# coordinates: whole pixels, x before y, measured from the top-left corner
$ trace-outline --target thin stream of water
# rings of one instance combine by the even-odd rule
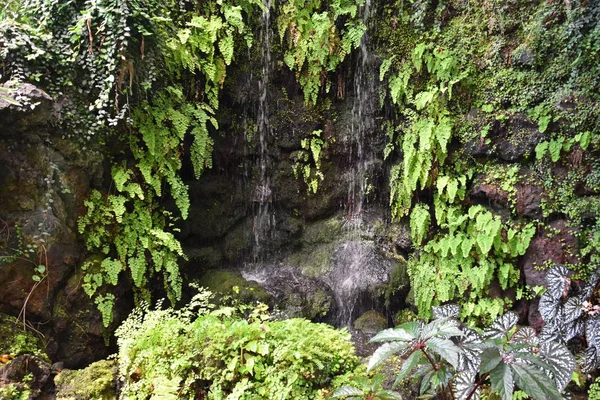
[[[259,143],[258,176],[258,181],[255,186],[254,196],[256,207],[254,215],[253,233],[254,237],[253,257],[256,262],[263,253],[265,243],[271,238],[275,225],[275,216],[273,208],[273,195],[270,172],[269,153],[268,142],[271,135],[271,128],[269,120],[269,102],[268,93],[270,81],[271,65],[271,50],[272,34],[270,16],[271,0],[264,0],[265,9],[261,18],[260,47],[262,51],[262,74],[258,82],[259,99],[257,117],[257,131]]]
[[[352,141],[349,154],[349,164],[352,168],[348,190],[346,209],[348,217],[354,228],[360,228],[365,199],[369,188],[368,175],[368,169],[373,156],[367,150],[367,134],[372,132],[375,126],[373,105],[377,96],[374,77],[376,73],[369,66],[369,39],[366,32],[361,41],[356,63],[353,85],[354,97],[352,111],[352,120],[351,129]],[[371,10],[371,0],[367,0],[364,7],[361,11],[363,23],[368,26]]]

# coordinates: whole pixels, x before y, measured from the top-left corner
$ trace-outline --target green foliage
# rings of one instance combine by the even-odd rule
[[[340,388],[329,398],[333,399],[360,400],[366,399],[373,400],[386,400],[403,399],[399,393],[389,390],[384,389],[383,385],[384,375],[378,374],[371,378],[363,377],[357,377],[352,380],[351,384]]]
[[[327,74],[334,71],[350,52],[359,46],[366,27],[357,15],[359,6],[363,4],[363,0],[340,0],[327,3],[320,0],[315,1],[299,0],[289,0],[279,4],[277,26],[280,39],[284,45],[284,63],[292,70],[296,70],[296,75],[304,91],[305,102],[315,104],[321,87],[325,86],[327,92],[330,86],[328,81]]]
[[[455,206],[442,207],[443,202],[436,201],[437,220],[441,231],[424,246],[421,252],[409,260],[408,269],[416,304],[422,317],[428,317],[431,306],[450,301],[459,301],[466,317],[472,318],[473,322],[483,318],[492,319],[503,312],[507,304],[505,298],[487,299],[488,289],[493,280],[497,280],[503,290],[518,284],[520,274],[515,265],[515,259],[525,253],[535,232],[535,227],[531,224],[519,226],[503,223],[501,219],[479,205],[470,207],[467,214],[463,214],[462,208]]]
[[[32,393],[30,389],[27,385],[23,384],[11,384],[13,383],[7,385],[0,388],[0,398],[8,400],[27,400],[31,397]]]
[[[307,187],[308,192],[313,194],[317,193],[319,181],[324,180],[324,175],[321,171],[321,159],[322,151],[327,147],[328,143],[321,138],[322,130],[316,130],[311,132],[310,137],[302,139],[301,144],[303,150],[295,152],[292,156],[294,163],[292,169],[296,180],[301,174]]]
[[[372,369],[392,355],[397,354],[403,356],[404,362],[395,383],[407,377],[420,379],[420,393],[428,394],[444,393],[445,398],[470,400],[494,393],[504,400],[512,400],[517,386],[533,399],[562,399],[561,393],[570,380],[575,366],[574,358],[565,345],[559,343],[540,340],[531,327],[516,328],[518,317],[515,313],[509,313],[497,318],[492,325],[480,334],[462,325],[455,319],[459,313],[458,306],[446,305],[432,310],[436,319],[427,324],[421,321],[409,322],[394,328],[379,332],[371,341],[385,343],[378,348],[370,359],[368,369]]]
[[[600,377],[595,379],[595,380],[590,386],[588,390],[588,400],[600,400]]]
[[[432,185],[431,172],[434,165],[444,163],[448,154],[447,147],[451,140],[454,122],[448,110],[448,104],[451,100],[453,88],[467,77],[467,73],[459,70],[458,62],[453,53],[448,50],[433,47],[422,41],[414,47],[411,56],[411,62],[405,60],[398,68],[398,72],[389,79],[389,90],[391,101],[401,107],[401,113],[406,119],[406,126],[399,127],[404,134],[396,139],[403,156],[403,161],[392,168],[390,183],[391,188],[390,201],[393,216],[397,218],[409,213],[414,193]],[[390,66],[382,63],[381,78]]]
[[[419,203],[412,210],[410,218],[411,236],[413,243],[420,245],[427,236],[427,234],[431,221],[431,219],[429,211],[429,207],[425,204]]]
[[[335,330],[328,326],[299,319],[271,322],[267,321],[268,316],[261,312],[252,314],[246,319],[236,315],[234,309],[218,309],[208,312],[210,306],[205,297],[195,302],[196,306],[179,311],[171,309],[150,311],[146,309],[135,311],[117,332],[119,349],[119,373],[125,380],[123,395],[132,399],[143,399],[160,395],[169,398],[192,398],[222,399],[226,398],[253,399],[322,399],[332,379],[352,371],[359,364],[347,332]],[[194,316],[198,303],[203,305],[200,318]]]

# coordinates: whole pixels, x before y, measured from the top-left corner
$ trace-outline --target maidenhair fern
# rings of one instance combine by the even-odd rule
[[[359,6],[364,3],[360,0],[344,0],[327,3],[321,1],[289,0],[280,4],[277,23],[279,36],[284,46],[284,62],[292,70],[296,71],[296,75],[304,91],[305,102],[316,103],[319,90],[324,85],[327,91],[327,74],[335,69],[353,49],[359,46],[366,27],[357,15]]]

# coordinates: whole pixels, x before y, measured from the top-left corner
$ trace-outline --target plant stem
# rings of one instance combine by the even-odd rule
[[[436,364],[435,364],[427,352],[422,348],[420,350],[422,351],[425,356],[432,366],[435,372],[436,370],[437,372],[438,368]]]

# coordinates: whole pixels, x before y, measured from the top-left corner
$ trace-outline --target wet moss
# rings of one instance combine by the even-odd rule
[[[103,360],[94,363],[81,370],[63,370],[55,379],[57,391],[56,399],[67,400],[82,400],[86,399],[109,400],[117,400],[116,388],[117,363],[113,360]]]
[[[373,335],[383,329],[387,328],[387,319],[380,313],[376,311],[372,310],[364,313],[359,318],[355,320],[353,324],[354,328],[361,331],[366,335]]]
[[[270,300],[270,295],[259,285],[255,282],[247,281],[243,278],[241,274],[235,271],[227,270],[209,270],[204,274],[199,283],[203,286],[208,288],[212,292],[218,295],[225,295],[234,297],[245,303],[250,303],[258,301],[267,304]]]
[[[27,330],[24,330],[23,324],[13,317],[4,314],[0,314],[0,355],[6,355],[12,357],[22,354],[36,354],[46,357],[43,344],[40,339]]]

